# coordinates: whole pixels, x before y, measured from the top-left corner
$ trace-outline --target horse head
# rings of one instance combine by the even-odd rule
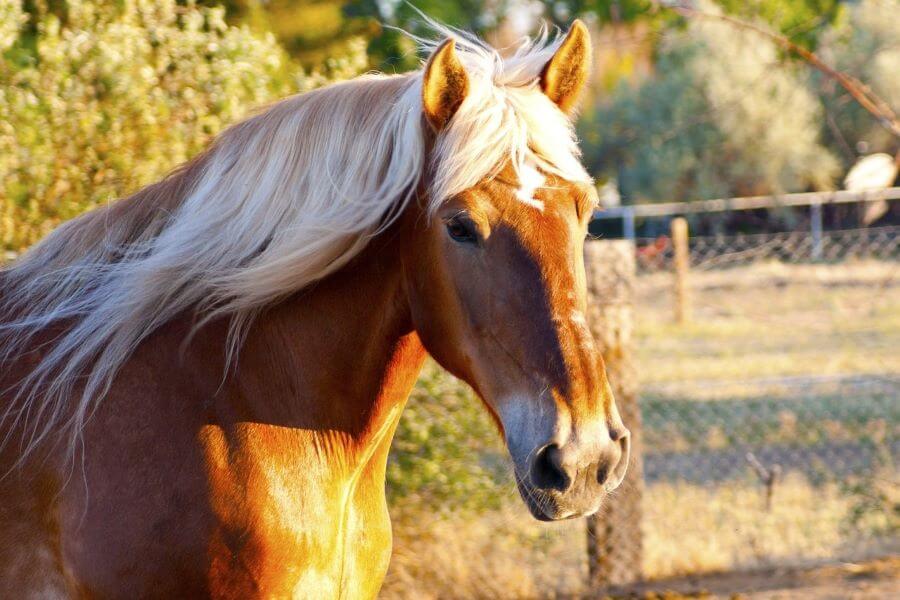
[[[537,158],[508,161],[489,177],[443,201],[419,229],[415,255],[405,264],[413,319],[422,343],[441,365],[473,387],[499,425],[513,460],[519,491],[535,518],[546,520],[571,518],[596,512],[605,494],[621,484],[629,457],[629,434],[619,416],[600,354],[585,320],[586,292],[583,246],[587,227],[597,202],[596,190],[589,182],[573,182],[547,171]],[[434,133],[434,148],[471,93],[466,70],[449,39],[435,51],[426,67],[422,83],[424,114]],[[585,26],[577,22],[539,75],[539,83],[548,113],[570,113],[590,69],[590,41]]]

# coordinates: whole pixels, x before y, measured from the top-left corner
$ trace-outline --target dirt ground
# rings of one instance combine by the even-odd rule
[[[863,562],[801,569],[767,570],[739,573],[729,573],[653,581],[645,583],[628,590],[619,590],[606,597],[615,599],[666,600],[677,600],[691,598],[705,599],[754,600],[886,600],[900,598],[900,555]]]

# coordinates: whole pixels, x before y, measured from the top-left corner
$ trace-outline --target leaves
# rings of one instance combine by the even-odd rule
[[[303,91],[358,74],[367,66],[362,41],[351,45],[349,56],[335,58],[318,71],[305,72],[295,67],[271,34],[255,33],[245,26],[228,26],[223,9],[180,5],[174,0],[130,0],[114,3],[69,0],[65,22],[48,10],[34,9],[34,38],[21,2],[4,2],[0,11],[0,50],[7,49],[0,59],[0,245],[17,250],[29,246],[61,222],[102,203],[123,197],[154,181],[202,150],[219,131],[247,115],[255,107],[298,90]]]
[[[447,511],[462,509],[480,510],[498,507],[504,497],[496,491],[498,483],[511,484],[511,470],[501,438],[486,411],[470,390],[434,363],[429,361],[418,380],[397,430],[389,459],[387,474],[388,493],[394,506],[415,508],[427,507]]]
[[[821,107],[808,86],[808,72],[801,66],[783,63],[774,44],[752,32],[736,30],[725,23],[705,20],[691,20],[684,31],[672,31],[660,48],[655,74],[636,84],[622,84],[608,103],[587,118],[580,128],[599,145],[585,152],[595,170],[618,176],[621,192],[632,201],[674,201],[797,191],[809,188],[828,189],[837,174],[837,161],[820,140]]]

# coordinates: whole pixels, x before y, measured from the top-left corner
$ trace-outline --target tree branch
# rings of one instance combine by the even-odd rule
[[[757,25],[728,15],[704,12],[696,9],[688,2],[662,0],[662,5],[685,17],[715,20],[729,24],[737,28],[754,32],[770,40],[785,50],[796,55],[830,78],[838,82],[854,99],[862,107],[874,117],[878,123],[895,137],[900,139],[900,121],[890,106],[866,85],[851,75],[842,72],[825,63],[817,55],[787,38]]]

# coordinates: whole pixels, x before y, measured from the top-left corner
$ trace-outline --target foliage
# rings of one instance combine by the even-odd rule
[[[574,18],[579,17],[599,26],[646,26],[654,35],[665,29],[681,27],[683,21],[672,11],[663,9],[663,3],[651,0],[460,0],[453,2],[438,0],[417,0],[411,3],[399,0],[351,0],[344,2],[292,2],[294,6],[344,4],[344,30],[352,23],[356,31],[364,30],[370,38],[369,52],[377,66],[402,70],[418,66],[414,46],[395,27],[417,34],[423,33],[423,20],[419,11],[443,23],[483,35],[496,32],[509,19],[519,21],[533,17],[565,30]],[[814,48],[822,31],[840,15],[840,0],[773,0],[746,2],[739,0],[717,0],[716,4],[724,11],[741,17],[762,19],[803,46]],[[369,23],[373,27],[364,27],[362,23]]]
[[[315,68],[334,57],[354,54],[358,46],[365,46],[369,38],[377,34],[379,28],[376,23],[347,17],[344,13],[345,0],[224,0],[200,0],[200,4],[215,6],[221,5],[225,8],[228,22],[248,25],[255,31],[272,32],[291,57],[307,68]]]
[[[16,0],[3,2],[0,15],[0,158],[0,244],[17,250],[31,244],[63,220],[149,184],[202,149],[219,130],[247,114],[250,108],[292,92],[356,74],[364,65],[363,47],[358,44],[352,57],[334,60],[324,71],[307,74],[295,68],[271,34],[255,34],[246,27],[228,26],[222,9],[179,4],[174,0],[127,0],[117,3],[68,0],[64,19],[38,2],[28,15]]]
[[[344,3],[344,13],[352,20],[374,23],[377,27],[370,41],[368,51],[376,65],[387,70],[402,70],[418,67],[418,59],[414,45],[399,29],[418,35],[429,35],[422,13],[442,23],[494,39],[513,41],[496,35],[511,22],[516,22],[517,26],[533,21],[534,29],[542,22],[566,30],[574,18],[581,17],[593,23],[643,23],[655,28],[675,20],[671,13],[657,10],[652,0],[460,0],[453,2],[438,0],[417,0],[412,3],[400,0],[350,0]],[[517,36],[527,32],[516,30]]]
[[[428,362],[418,381],[398,427],[387,468],[387,487],[390,500],[402,500],[395,505],[444,510],[497,508],[502,498],[497,494],[497,483],[511,480],[511,471],[500,436],[486,411],[471,391],[432,362]]]
[[[756,0],[749,2],[745,0],[717,0],[723,11],[744,19],[759,19],[769,24],[778,32],[800,45],[809,49],[815,49],[823,32],[841,16],[843,3],[839,0]]]
[[[900,530],[900,485],[896,480],[896,470],[889,441],[883,430],[878,434],[865,437],[863,442],[872,448],[876,463],[869,469],[849,479],[837,482],[839,490],[848,499],[849,503],[844,525],[847,532],[861,532],[865,535],[896,535]]]
[[[896,112],[900,112],[900,47],[900,0],[864,0],[847,10],[847,17],[824,35],[820,54],[832,65],[864,82]],[[823,136],[833,147],[843,151],[846,167],[856,159],[856,144],[866,142],[866,152],[882,151],[892,153],[897,152],[897,140],[875,122],[874,118],[851,99],[845,90],[830,79],[817,75],[817,88],[824,106],[826,119],[822,121],[824,131]]]
[[[560,13],[559,5],[564,5],[570,15],[594,14],[600,22],[630,22],[652,18],[657,11],[657,3],[651,0],[568,0],[566,1],[553,3],[553,12]]]
[[[829,187],[837,171],[837,162],[817,137],[822,108],[807,88],[807,70],[781,62],[775,45],[752,32],[737,30],[727,24],[709,20],[691,20],[684,31],[673,31],[661,45],[655,75],[637,84],[622,83],[607,103],[585,118],[581,127],[586,143],[587,162],[596,174],[617,175],[623,196],[632,201],[670,201],[714,197],[761,194]]]
[[[453,2],[438,0],[418,0],[412,3],[396,0],[377,1],[369,0],[350,0],[345,3],[344,10],[348,17],[377,24],[379,29],[369,42],[368,52],[378,66],[387,71],[402,71],[418,67],[419,60],[414,43],[401,30],[418,35],[429,35],[423,14],[441,23],[482,35],[499,24],[510,5],[516,3],[510,0],[501,0],[497,2],[487,2],[483,0],[460,0]]]

